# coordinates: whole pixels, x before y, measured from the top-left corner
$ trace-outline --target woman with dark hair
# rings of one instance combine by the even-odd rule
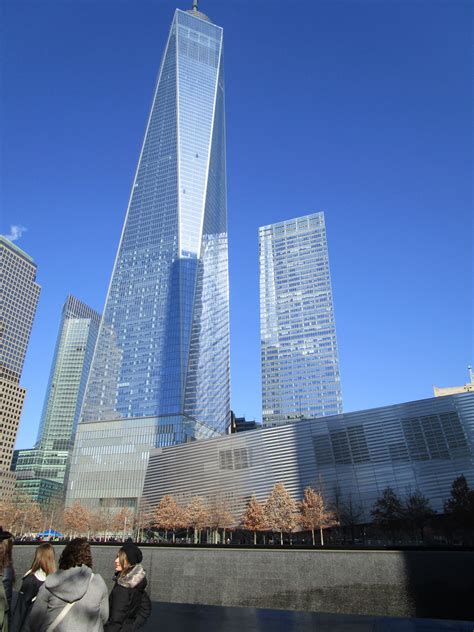
[[[59,570],[48,576],[39,591],[31,612],[31,619],[34,624],[35,632],[79,632],[102,632],[104,623],[108,620],[108,604],[106,584],[100,575],[92,573],[92,559],[90,545],[85,539],[75,538],[65,546],[59,560]]]
[[[143,557],[140,549],[133,542],[127,542],[119,549],[115,564],[115,583],[109,598],[109,606],[110,616],[105,628],[106,632],[132,632],[142,627],[150,616],[151,610],[151,603],[148,595],[145,590],[147,585],[146,573],[141,563]]]
[[[0,632],[8,632],[11,615],[11,605],[14,577],[14,572],[12,562],[13,537],[11,533],[0,528]]]
[[[33,604],[36,599],[39,590],[48,575],[55,572],[56,568],[54,549],[50,543],[46,542],[39,545],[36,550],[32,566],[28,572],[24,575],[21,588],[19,592],[11,622],[11,632],[30,632],[30,614]]]

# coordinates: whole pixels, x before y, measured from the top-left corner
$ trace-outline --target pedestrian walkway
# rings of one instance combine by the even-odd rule
[[[407,619],[387,617],[353,616],[292,611],[182,604],[154,602],[152,615],[142,632],[235,632],[305,632],[309,631],[326,632],[474,632],[474,623],[465,622],[421,619]]]

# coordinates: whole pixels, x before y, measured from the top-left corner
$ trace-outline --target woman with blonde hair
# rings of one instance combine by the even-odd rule
[[[46,542],[41,544],[37,547],[32,565],[29,571],[24,575],[21,588],[19,592],[11,623],[11,632],[30,632],[31,628],[30,621],[30,614],[33,604],[36,599],[39,590],[48,575],[56,571],[55,555],[53,546],[50,543]]]
[[[14,577],[14,573],[12,561],[13,535],[9,532],[0,527],[0,632],[8,632],[11,615],[11,605]]]

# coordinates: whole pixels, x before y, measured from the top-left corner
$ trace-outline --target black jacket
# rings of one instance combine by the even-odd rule
[[[30,619],[29,615],[39,590],[47,575],[44,575],[44,580],[41,572],[35,574],[29,573],[24,576],[10,623],[11,627],[11,632],[30,632]]]
[[[6,566],[3,570],[3,575],[0,575],[2,579],[5,592],[9,608],[11,608],[12,595],[13,591],[13,585],[15,577],[15,574],[12,566]]]
[[[141,564],[137,564],[130,569],[126,574],[122,576],[118,573],[115,577],[115,584],[109,596],[109,619],[104,629],[107,632],[131,632],[137,630],[144,625],[151,613],[151,602],[149,597],[145,590],[147,585],[146,573]]]
[[[12,592],[14,580],[14,574],[13,567],[7,565],[0,573],[1,590],[0,591],[0,630],[8,630],[10,619],[11,621],[11,610]]]

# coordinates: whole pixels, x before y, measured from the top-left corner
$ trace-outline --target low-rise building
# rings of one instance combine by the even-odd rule
[[[468,368],[470,381],[462,386],[442,387],[433,386],[434,393],[435,397],[445,396],[467,392],[474,392],[474,374],[470,365]]]
[[[370,510],[385,488],[391,486],[401,497],[418,490],[427,497],[436,511],[441,512],[455,478],[464,474],[470,486],[474,486],[474,392],[438,398],[433,398],[310,420],[302,420],[282,426],[234,434],[214,439],[154,449],[150,454],[143,495],[154,506],[167,493],[186,503],[194,496],[225,499],[238,520],[252,493],[262,502],[268,497],[275,483],[282,481],[295,500],[301,500],[306,486],[321,489],[327,502],[351,502],[361,508],[361,522],[370,519]]]

